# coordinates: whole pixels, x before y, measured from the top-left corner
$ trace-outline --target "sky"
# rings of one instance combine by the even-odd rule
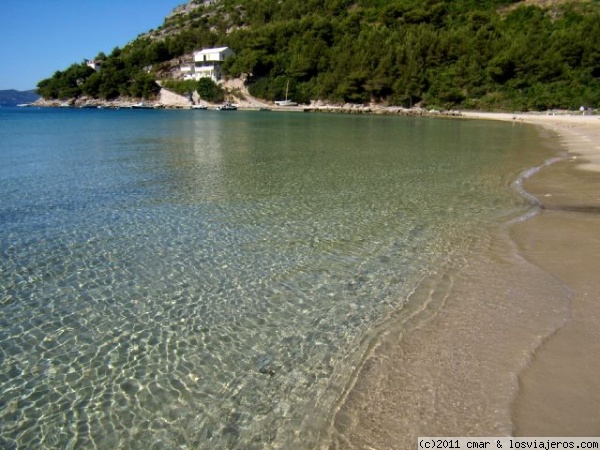
[[[186,0],[0,0],[0,90],[10,89],[23,90],[35,89],[40,80],[51,77],[57,70],[64,70],[74,63],[80,63],[87,59],[93,59],[100,51],[109,54],[116,46],[121,48],[140,34],[159,27],[176,6],[186,3]]]

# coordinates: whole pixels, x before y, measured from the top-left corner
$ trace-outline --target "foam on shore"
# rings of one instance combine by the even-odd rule
[[[381,334],[333,418],[331,449],[415,449],[417,436],[584,436],[595,435],[600,427],[600,377],[600,361],[595,357],[600,349],[600,332],[596,325],[600,319],[599,282],[600,256],[600,212],[600,150],[600,119],[596,116],[550,116],[465,113],[466,117],[513,121],[517,125],[524,122],[542,125],[548,131],[542,140],[572,152],[570,156],[523,179],[523,188],[538,200],[542,208],[527,220],[501,225],[473,249],[473,258],[460,272],[444,274],[444,279],[423,285],[414,300],[436,298],[430,311],[402,321]]]

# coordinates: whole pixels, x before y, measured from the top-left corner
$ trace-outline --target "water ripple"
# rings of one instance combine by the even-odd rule
[[[21,119],[24,130],[37,120],[37,133],[16,133],[20,140],[0,145],[2,161],[15,169],[0,173],[0,310],[0,446],[7,448],[308,448],[322,439],[327,415],[346,385],[365,333],[401,305],[423,277],[440,269],[492,220],[528,207],[506,188],[505,177],[530,163],[505,139],[506,131],[525,133],[523,129],[425,120],[416,128],[403,119],[322,117],[298,115],[191,115],[160,111],[153,115],[101,111],[69,115],[73,133],[58,132],[64,112]],[[27,165],[7,149],[22,148]],[[451,146],[446,136],[467,129]]]

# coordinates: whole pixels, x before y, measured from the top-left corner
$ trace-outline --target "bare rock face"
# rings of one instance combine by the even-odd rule
[[[190,101],[189,98],[185,97],[163,88],[161,88],[158,99],[158,103],[162,105],[174,107],[185,107],[190,105]]]
[[[177,7],[173,10],[171,14],[166,17],[170,18],[177,15],[183,14],[187,14],[192,11],[196,9],[201,5],[193,1],[188,1],[188,2]]]

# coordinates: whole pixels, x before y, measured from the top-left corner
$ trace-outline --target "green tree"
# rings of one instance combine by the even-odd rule
[[[82,94],[110,98],[120,95],[151,96],[156,88],[149,79],[163,76],[189,57],[192,51],[205,47],[226,45],[235,50],[237,55],[224,63],[224,71],[231,76],[247,75],[248,88],[253,95],[273,100],[283,97],[288,81],[290,86],[290,97],[304,102],[314,98],[359,102],[375,101],[409,106],[418,103],[451,107],[460,106],[513,109],[523,108],[568,107],[583,103],[592,105],[600,103],[600,5],[596,2],[575,1],[553,5],[551,9],[523,5],[516,0],[340,0],[223,0],[214,4],[195,2],[198,7],[185,14],[168,18],[159,31],[151,36],[141,36],[122,48],[116,47],[109,55],[99,54],[105,65],[97,74],[82,71],[82,67],[70,67],[38,83],[38,93],[49,98],[65,98]],[[207,85],[195,86],[207,100],[220,92]]]
[[[152,76],[144,72],[138,72],[135,76],[130,86],[129,91],[129,95],[134,96],[132,97],[147,99],[155,97],[159,93],[160,88]]]
[[[199,79],[197,83],[196,89],[200,97],[205,100],[214,103],[218,103],[224,101],[224,95],[223,91],[212,79],[204,77]]]

